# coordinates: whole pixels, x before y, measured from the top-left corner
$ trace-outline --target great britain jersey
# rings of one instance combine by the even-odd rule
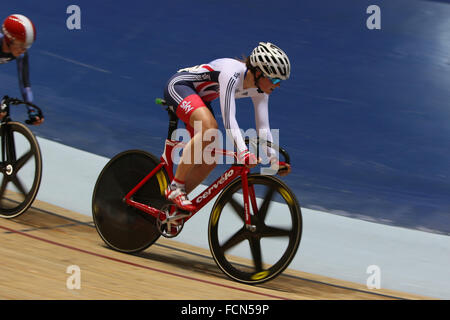
[[[1,43],[2,45],[4,35],[0,33],[0,64],[8,63],[13,60],[17,60],[17,66],[19,81],[19,86],[23,99],[28,102],[32,102],[33,98],[29,76],[29,66],[28,51],[16,58],[11,53],[7,53],[3,52]]]
[[[208,103],[216,99],[220,99],[220,107],[225,130],[231,135],[236,144],[238,152],[244,152],[247,148],[236,119],[236,104],[235,99],[244,98],[251,98],[253,103],[255,114],[255,122],[257,132],[263,132],[267,141],[274,141],[270,131],[268,107],[268,102],[269,98],[268,94],[261,92],[256,88],[243,89],[244,80],[247,70],[245,63],[232,58],[223,58],[214,60],[208,63],[178,70],[178,73],[170,79],[166,89],[177,105],[181,104],[184,98],[182,95],[177,94],[175,87],[178,83],[182,82],[191,84],[203,101]],[[268,153],[268,157],[274,154],[273,150],[269,148]]]

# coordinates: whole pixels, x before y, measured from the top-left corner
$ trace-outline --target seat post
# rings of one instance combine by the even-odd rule
[[[161,105],[166,106],[166,111],[168,112],[169,116],[169,121],[168,134],[167,138],[168,140],[172,140],[172,136],[173,132],[177,129],[178,123],[178,117],[177,117],[175,112],[174,107],[168,104],[165,99],[160,98],[156,98],[154,103]]]
[[[167,139],[170,140],[172,140],[172,136],[173,132],[177,129],[178,123],[178,118],[171,108],[171,106],[170,105],[167,109],[167,110],[169,114],[169,122],[168,135]]]

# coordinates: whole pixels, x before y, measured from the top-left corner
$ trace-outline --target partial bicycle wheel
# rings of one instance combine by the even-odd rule
[[[240,178],[234,181],[220,194],[213,207],[209,222],[209,244],[213,257],[220,268],[227,276],[239,282],[250,284],[257,284],[273,279],[285,270],[295,256],[300,242],[302,231],[302,222],[301,209],[295,196],[289,188],[280,180],[272,176],[253,174],[248,176],[249,189],[255,193],[256,202],[250,204],[252,214],[251,218],[253,230],[247,229],[245,223],[245,215],[242,190],[242,182]],[[249,257],[252,262],[251,264],[245,262]]]
[[[21,122],[12,122],[3,123],[0,128],[1,146],[1,155],[0,164],[1,172],[0,195],[0,217],[7,218],[13,218],[25,212],[32,204],[39,190],[42,174],[42,160],[40,148],[37,140],[33,133]]]
[[[126,204],[124,198],[129,192],[157,166],[159,162],[157,158],[146,152],[138,150],[129,150],[117,155],[107,163],[99,176],[94,189],[92,203],[93,218],[97,231],[106,244],[118,251],[128,253],[134,253],[145,249],[154,243],[159,238],[160,233],[156,226],[156,219],[152,216]],[[165,170],[161,169],[134,195],[132,199],[159,209],[163,207],[167,202],[164,196],[164,191],[168,183],[168,176]]]

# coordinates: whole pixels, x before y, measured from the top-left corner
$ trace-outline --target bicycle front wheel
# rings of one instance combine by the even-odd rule
[[[273,279],[285,270],[294,257],[299,246],[302,230],[302,222],[301,209],[295,196],[289,188],[280,180],[271,176],[253,174],[248,176],[248,182],[251,193],[250,200],[252,228],[247,229],[245,222],[245,215],[242,188],[242,182],[240,178],[231,183],[220,195],[214,205],[209,222],[209,244],[213,257],[220,268],[227,276],[239,282],[250,284],[257,284]],[[248,257],[253,263],[247,263]]]
[[[94,189],[92,201],[92,210],[94,223],[99,234],[107,245],[118,251],[128,253],[138,252],[147,248],[159,238],[160,233],[156,225],[156,219],[152,216],[126,204],[123,197],[141,181],[158,165],[158,159],[147,152],[136,150],[121,152],[108,162],[99,176]],[[165,170],[161,169],[133,196],[134,200],[151,206],[160,209],[168,202],[163,195],[168,182],[168,176]]]
[[[38,192],[41,180],[42,172],[42,160],[40,148],[37,140],[33,133],[24,124],[17,122],[9,122],[1,125],[0,129],[1,143],[1,157],[0,161],[1,173],[0,196],[0,217],[7,218],[13,218],[25,212],[32,204]]]

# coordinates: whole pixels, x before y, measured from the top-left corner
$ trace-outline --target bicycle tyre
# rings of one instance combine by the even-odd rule
[[[40,186],[42,175],[42,159],[41,152],[38,141],[30,129],[20,122],[16,122],[10,121],[1,125],[1,157],[0,162],[3,169],[1,170],[2,178],[0,185],[0,217],[7,218],[14,218],[26,212],[32,204],[36,197]],[[4,194],[11,184],[15,187],[12,197],[8,197]]]
[[[258,209],[258,215],[252,215],[252,224],[256,226],[256,231],[252,232],[245,227],[245,220],[242,193],[237,196],[238,200],[232,196],[242,189],[242,179],[238,178],[225,188],[216,201],[211,212],[208,229],[209,246],[213,257],[219,267],[227,276],[236,281],[248,284],[259,284],[275,278],[285,270],[295,256],[299,246],[302,232],[302,218],[300,205],[292,191],[280,180],[272,176],[252,174],[248,176],[248,184],[255,189],[265,190],[264,198],[259,200]],[[269,263],[264,261],[265,257],[261,243],[264,238],[279,237],[289,239],[285,251],[276,243],[276,255],[280,250],[280,257]],[[236,246],[241,244],[245,248],[248,241],[248,248],[253,261],[253,266],[249,266],[227,253]],[[239,229],[230,236],[222,237],[222,233],[229,232],[231,223],[223,221],[228,214],[224,214],[224,209],[228,204],[237,215],[235,223]],[[277,206],[277,216],[283,211],[287,217],[283,217],[286,223],[289,219],[292,227],[276,226],[277,220],[266,223],[269,215],[268,210],[273,206]],[[278,204],[274,205],[271,200],[276,199],[284,200],[287,208]],[[273,251],[268,253],[273,256]]]
[[[131,190],[149,173],[160,163],[157,158],[151,154],[140,150],[130,150],[118,154],[107,163],[98,177],[93,193],[92,204],[93,219],[98,233],[106,244],[115,250],[126,253],[135,253],[146,249],[159,238],[160,234],[156,226],[156,219],[152,216],[126,204],[124,200],[125,195]],[[169,180],[166,172],[163,167],[159,172],[146,183],[133,197],[136,201],[145,203],[159,209],[167,202],[163,194]]]

